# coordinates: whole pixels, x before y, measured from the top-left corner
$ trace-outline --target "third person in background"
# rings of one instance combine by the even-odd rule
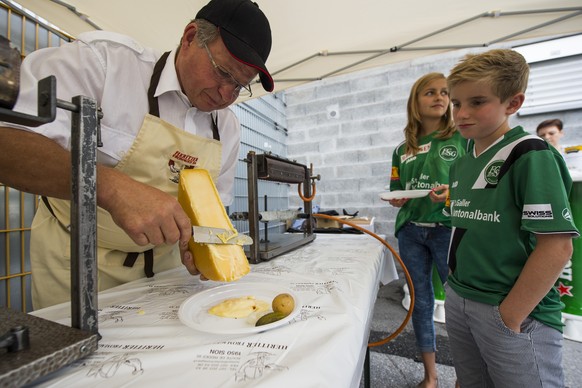
[[[561,153],[563,154],[565,149],[560,145],[560,141],[563,136],[563,122],[559,119],[550,119],[541,122],[537,127],[536,131],[537,135],[544,139],[549,143]]]
[[[449,94],[445,76],[440,73],[429,73],[418,79],[411,89],[407,105],[407,124],[404,129],[405,141],[398,145],[393,153],[390,186],[390,191],[411,190],[411,197],[414,190],[429,190],[449,184],[449,166],[465,153],[466,142],[456,130],[452,119]],[[435,303],[432,279],[433,265],[436,266],[441,282],[445,283],[448,275],[447,252],[451,231],[449,218],[443,215],[443,204],[431,202],[436,193],[431,191],[430,195],[419,198],[398,198],[387,201],[393,206],[400,208],[396,219],[395,230],[401,257],[410,274],[414,289],[414,305],[412,320],[417,344],[424,368],[424,378],[418,387],[437,387],[436,352],[436,340],[433,316]]]

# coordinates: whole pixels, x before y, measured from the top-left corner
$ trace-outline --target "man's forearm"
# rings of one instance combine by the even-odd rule
[[[71,196],[71,153],[52,140],[44,136],[34,133],[12,128],[0,127],[0,182],[15,189],[26,192],[69,200]]]

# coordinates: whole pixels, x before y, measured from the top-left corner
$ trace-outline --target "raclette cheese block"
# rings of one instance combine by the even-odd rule
[[[189,217],[193,225],[200,226],[221,228],[236,231],[227,215],[216,188],[208,171],[204,169],[185,169],[181,171],[178,193],[178,200],[184,210]],[[250,267],[242,246],[234,244],[212,244],[196,243],[192,238],[189,243],[189,250],[193,254],[195,265],[204,277],[211,280],[228,282],[236,280],[249,273]]]

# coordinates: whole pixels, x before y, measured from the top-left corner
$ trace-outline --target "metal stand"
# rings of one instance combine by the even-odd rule
[[[72,327],[88,331],[92,333],[98,333],[97,296],[97,246],[96,241],[97,231],[96,150],[99,121],[96,101],[82,96],[73,97],[73,103],[77,110],[73,110],[71,154],[72,152],[72,183],[71,220],[71,307]]]
[[[259,226],[260,216],[258,202],[258,180],[264,180],[290,183],[303,184],[304,198],[311,197],[311,176],[307,166],[269,154],[258,154],[252,151],[247,154],[248,194],[249,206],[248,210],[249,234],[253,239],[254,243],[248,249],[247,256],[250,262],[254,264],[271,259],[284,253],[297,248],[314,240],[312,207],[310,201],[304,201],[304,211],[306,219],[306,228],[304,234],[269,235],[265,234],[265,238],[262,242],[259,234],[260,230]]]
[[[56,107],[72,111],[72,136],[71,143],[72,165],[71,236],[71,328],[26,314],[4,309],[0,309],[0,335],[5,332],[24,332],[26,327],[30,329],[30,346],[0,354],[0,386],[21,386],[68,364],[95,351],[99,339],[97,305],[97,273],[96,216],[97,212],[96,189],[96,147],[101,145],[99,121],[101,115],[95,100],[80,96],[74,97],[72,103],[56,99],[56,78],[51,76],[40,81],[38,85],[38,117],[15,112],[9,109],[0,108],[0,120],[34,127],[51,122],[56,118]]]

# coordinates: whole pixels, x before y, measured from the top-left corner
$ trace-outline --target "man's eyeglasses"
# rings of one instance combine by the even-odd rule
[[[234,97],[239,96],[248,97],[252,97],[252,90],[250,84],[244,85],[237,81],[232,74],[222,67],[215,62],[211,53],[206,43],[203,43],[204,47],[211,62],[214,68],[217,78],[222,81],[228,84],[235,86],[233,93]]]

